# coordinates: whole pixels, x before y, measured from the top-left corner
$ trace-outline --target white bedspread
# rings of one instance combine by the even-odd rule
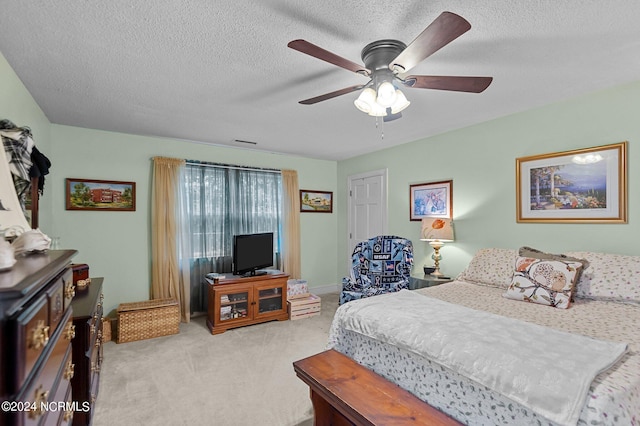
[[[421,355],[496,391],[556,423],[563,425],[576,425],[590,385],[596,375],[614,365],[628,349],[626,344],[605,341],[552,329],[534,324],[456,305],[406,290],[398,292],[350,302],[340,307],[336,313],[332,329],[340,327]]]

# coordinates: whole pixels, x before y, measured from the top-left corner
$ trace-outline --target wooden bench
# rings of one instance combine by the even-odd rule
[[[334,350],[329,350],[292,363],[297,376],[309,386],[315,417],[314,426],[368,425],[422,425],[437,426],[462,425],[457,421],[419,399],[410,393],[344,355]]]

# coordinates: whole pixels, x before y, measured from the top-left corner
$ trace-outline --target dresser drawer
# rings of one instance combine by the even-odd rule
[[[53,346],[44,363],[38,369],[35,376],[30,380],[25,389],[18,397],[18,401],[24,401],[34,404],[35,410],[18,414],[22,417],[22,424],[26,426],[35,425],[39,424],[49,414],[47,410],[42,410],[41,404],[47,404],[53,402],[58,402],[54,398],[56,393],[57,387],[69,382],[71,378],[70,370],[72,365],[71,356],[71,342],[63,337],[63,329],[61,328],[52,341]],[[64,318],[65,323],[69,320],[71,311],[68,311]]]
[[[87,412],[89,408],[88,404],[82,405],[78,405],[78,403],[74,406],[70,407],[69,404],[73,404],[72,391],[72,387],[70,384],[67,389],[67,392],[64,399],[68,405],[66,410],[62,417],[61,421],[60,426],[68,426],[72,424],[75,413],[74,409],[77,410]]]
[[[72,300],[75,295],[75,286],[73,282],[73,274],[71,269],[67,268],[62,275],[61,279],[63,284],[64,304],[65,311],[70,304]]]
[[[39,298],[24,312],[18,317],[15,323],[16,328],[15,337],[16,339],[15,346],[18,350],[15,365],[16,388],[21,387],[33,368],[36,362],[47,346],[50,335],[48,301],[47,295],[44,295]]]
[[[45,418],[43,425],[50,426],[56,426],[62,424],[66,424],[64,418],[72,419],[73,411],[71,403],[71,381],[74,371],[74,366],[71,355],[71,350],[69,349],[64,359],[63,368],[58,378],[59,382],[55,390],[55,394],[49,400],[50,405]]]
[[[50,334],[53,334],[61,320],[65,310],[63,293],[64,289],[62,277],[55,281],[53,285],[46,291],[49,308],[48,324],[50,328]]]

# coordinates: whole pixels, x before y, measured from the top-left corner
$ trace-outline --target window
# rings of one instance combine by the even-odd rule
[[[203,284],[204,274],[211,272],[230,273],[234,235],[267,232],[274,232],[274,267],[278,267],[278,259],[282,221],[282,178],[279,171],[252,169],[187,161],[182,182],[182,209],[183,225],[190,237],[184,257],[190,258],[192,305],[192,311],[206,311],[206,288]]]

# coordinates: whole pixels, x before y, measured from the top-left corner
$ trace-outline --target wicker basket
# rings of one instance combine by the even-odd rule
[[[112,332],[111,325],[111,319],[107,317],[103,317],[102,320],[102,340],[103,342],[107,342],[111,341]]]
[[[120,304],[117,309],[118,319],[118,337],[117,342],[122,343],[164,336],[179,333],[180,315],[180,311],[178,303],[175,299],[156,299],[148,301]]]

